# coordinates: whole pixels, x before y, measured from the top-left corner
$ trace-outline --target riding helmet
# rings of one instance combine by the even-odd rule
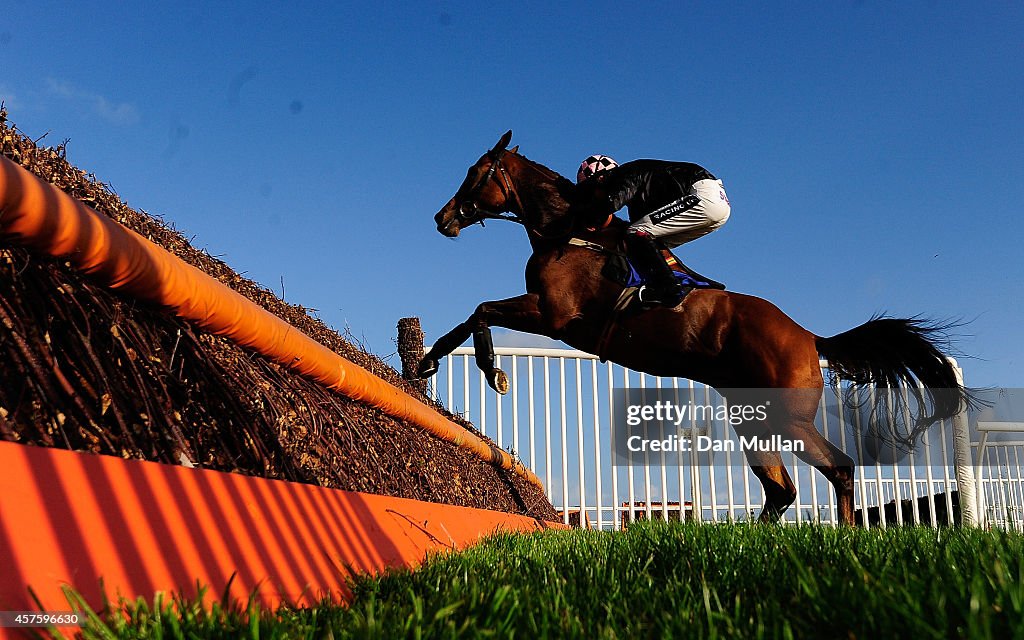
[[[578,183],[590,177],[596,173],[617,167],[618,163],[611,157],[599,154],[595,154],[588,157],[582,162],[577,173],[577,181]]]

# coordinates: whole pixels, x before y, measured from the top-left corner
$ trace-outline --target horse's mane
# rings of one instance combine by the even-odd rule
[[[516,150],[515,155],[526,163],[530,167],[544,175],[549,179],[555,182],[564,182],[571,186],[575,186],[572,182],[557,172],[538,162],[532,160],[517,151]]]
[[[516,152],[514,155],[521,160],[526,167],[540,174],[545,179],[541,180],[521,180],[520,189],[520,197],[531,201],[523,204],[528,206],[532,205],[540,209],[550,211],[555,210],[561,213],[567,213],[571,205],[576,187],[574,183],[557,172]]]

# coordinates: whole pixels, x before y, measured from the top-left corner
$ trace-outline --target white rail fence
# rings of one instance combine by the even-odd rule
[[[617,529],[635,519],[690,519],[715,522],[747,520],[757,516],[764,502],[761,484],[746,465],[743,454],[737,451],[643,452],[631,458],[627,464],[614,464],[615,406],[617,389],[660,389],[684,402],[712,405],[725,402],[714,389],[692,381],[641,374],[598,359],[584,352],[564,349],[496,348],[497,366],[510,375],[510,393],[502,397],[489,388],[475,364],[472,348],[462,347],[445,358],[437,375],[431,379],[431,393],[454,413],[462,414],[486,435],[519,458],[544,481],[548,496],[565,521],[603,529]],[[826,386],[816,419],[819,432],[858,461],[854,492],[858,521],[869,526],[910,523],[943,524],[962,515],[964,523],[1024,530],[1024,486],[1021,463],[1024,458],[1024,441],[987,441],[971,442],[966,413],[931,428],[916,448],[899,461],[863,463],[862,443],[855,436],[859,412],[843,407],[843,390]],[[797,501],[784,515],[786,522],[838,522],[834,492],[824,478],[790,452],[782,455],[797,488]],[[689,425],[699,434],[713,434],[716,439],[736,438],[726,423],[713,419]]]
[[[996,441],[990,441],[991,434],[1024,434],[1024,423],[979,421],[976,428],[980,438],[979,442],[971,444],[977,448],[975,455],[978,465],[976,470],[980,504],[985,505],[984,517],[989,525],[1024,532],[1024,480],[1022,476],[1022,462],[1024,458],[1024,439],[1007,439]]]

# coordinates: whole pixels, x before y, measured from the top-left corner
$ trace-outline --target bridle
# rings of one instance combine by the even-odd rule
[[[455,213],[462,227],[478,223],[484,226],[484,219],[505,220],[522,224],[532,236],[545,240],[558,240],[571,236],[575,227],[575,220],[568,218],[568,226],[565,231],[553,234],[546,234],[540,228],[530,225],[522,215],[524,211],[523,204],[506,169],[502,163],[502,159],[507,150],[501,149],[488,152],[492,164],[470,190],[469,194],[460,204]],[[481,192],[496,175],[500,176],[498,183],[504,197],[504,206],[508,207],[512,195],[518,208],[519,214],[513,213],[509,207],[502,211],[493,211],[481,208],[477,200]]]
[[[507,209],[502,211],[494,211],[481,208],[478,202],[479,195],[496,174],[501,178],[498,183],[504,197],[505,207],[509,206],[510,196],[514,197],[520,213],[523,213],[523,206],[519,196],[506,169],[502,164],[502,158],[506,151],[502,149],[489,153],[492,161],[488,170],[472,187],[466,199],[461,202],[456,214],[462,226],[466,226],[478,223],[484,226],[484,219],[494,219],[505,220],[525,224],[523,218]]]

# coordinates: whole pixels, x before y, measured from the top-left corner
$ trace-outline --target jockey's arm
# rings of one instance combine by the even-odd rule
[[[576,200],[578,213],[585,225],[590,228],[602,228],[610,222],[612,216],[626,205],[636,192],[637,187],[634,180],[630,180],[628,175],[617,175],[617,169],[613,169],[594,176],[577,187],[577,196]]]
[[[640,185],[639,175],[631,163],[627,163],[595,177],[601,178],[601,189],[608,202],[607,206],[614,212],[626,207],[634,197],[639,189]]]

